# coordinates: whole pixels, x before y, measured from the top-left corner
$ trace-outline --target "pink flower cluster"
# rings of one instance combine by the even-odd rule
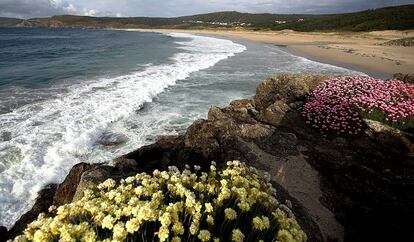
[[[338,134],[349,135],[358,134],[363,129],[363,118],[367,117],[392,124],[397,123],[413,122],[414,118],[414,84],[407,84],[397,80],[390,80],[386,81],[363,76],[338,78],[326,81],[320,84],[312,94],[311,98],[305,105],[302,114],[308,124],[319,130],[323,133],[333,132]]]

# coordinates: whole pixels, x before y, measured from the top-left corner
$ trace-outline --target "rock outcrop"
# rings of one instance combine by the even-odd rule
[[[367,120],[365,133],[357,137],[326,137],[306,125],[300,115],[300,110],[308,95],[325,76],[297,75],[282,75],[267,80],[258,86],[256,95],[251,99],[236,100],[223,108],[214,107],[210,109],[207,120],[197,120],[188,129],[184,135],[160,138],[156,143],[139,149],[116,159],[113,166],[80,164],[74,167],[64,182],[58,186],[52,202],[57,205],[78,199],[84,189],[109,177],[118,179],[142,171],[151,171],[155,169],[165,169],[172,164],[180,168],[187,164],[205,166],[214,159],[219,165],[228,160],[240,160],[269,173],[272,182],[278,191],[279,200],[291,206],[300,224],[309,237],[309,241],[414,241],[414,234],[409,222],[414,214],[414,173],[413,136],[393,129],[377,122]],[[21,224],[16,224],[13,234],[22,228]]]
[[[393,76],[393,78],[401,81],[405,83],[414,83],[414,74],[409,74],[395,73]]]

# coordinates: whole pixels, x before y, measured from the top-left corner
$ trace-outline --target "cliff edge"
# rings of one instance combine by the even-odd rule
[[[56,186],[50,186],[41,192],[34,208],[22,217],[10,231],[2,233],[4,238],[13,236],[21,232],[27,223],[35,218],[39,212],[46,211],[51,204],[59,205],[79,199],[85,188],[109,178],[119,179],[143,171],[151,172],[155,169],[165,169],[172,164],[182,169],[185,164],[208,166],[210,161],[216,161],[219,166],[229,160],[240,160],[270,174],[272,183],[278,191],[278,199],[289,205],[296,215],[298,221],[308,236],[308,241],[373,241],[377,240],[406,241],[414,240],[414,232],[407,221],[414,215],[414,138],[412,134],[397,131],[378,122],[366,120],[364,134],[354,137],[325,136],[306,125],[300,115],[301,109],[311,91],[322,81],[330,77],[310,75],[281,75],[266,80],[257,87],[256,95],[252,98],[233,101],[225,108],[214,107],[210,108],[207,120],[197,120],[181,136],[161,137],[156,143],[144,147],[116,159],[113,166],[101,164],[79,164],[73,167],[63,183]]]

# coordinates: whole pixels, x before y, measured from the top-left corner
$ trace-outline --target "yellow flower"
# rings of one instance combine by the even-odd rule
[[[93,242],[97,241],[96,235],[94,230],[86,232],[83,236],[82,241],[89,242]]]
[[[253,218],[253,228],[258,230],[261,231],[262,231],[269,228],[270,227],[270,223],[268,217],[264,216],[260,217],[262,218],[256,216],[256,217]]]
[[[237,218],[237,213],[234,209],[230,208],[226,208],[224,212],[225,212],[225,218],[229,220],[233,220]]]
[[[130,219],[130,220],[126,222],[126,226],[127,232],[132,234],[132,233],[136,232],[139,228],[139,220],[137,218],[134,218]]]
[[[140,173],[116,183],[114,179],[109,179],[90,190],[85,191],[83,199],[56,208],[50,207],[51,213],[55,213],[54,217],[48,217],[43,213],[33,222],[29,224],[23,235],[16,237],[13,241],[51,241],[58,238],[62,241],[73,241],[78,240],[88,242],[97,241],[98,236],[95,231],[103,229],[110,229],[111,233],[99,234],[99,239],[104,242],[124,241],[130,233],[139,237],[145,233],[154,233],[162,241],[180,242],[183,234],[188,231],[192,235],[202,241],[211,241],[217,242],[221,240],[243,241],[245,237],[240,229],[231,228],[231,235],[214,234],[207,230],[200,230],[200,225],[207,223],[211,231],[217,231],[215,225],[220,226],[213,216],[224,208],[225,219],[236,221],[227,225],[240,224],[244,226],[250,222],[241,220],[236,209],[240,209],[242,214],[250,216],[255,216],[250,209],[256,205],[265,208],[266,213],[273,215],[277,228],[272,228],[268,216],[256,216],[251,221],[251,225],[256,231],[275,229],[275,240],[282,242],[301,242],[306,241],[306,235],[301,229],[290,210],[278,202],[274,196],[274,188],[261,177],[255,168],[249,168],[245,164],[235,161],[230,161],[226,170],[218,171],[213,162],[208,173],[204,172],[193,173],[188,169],[181,172],[175,167],[169,167],[167,172],[154,171],[152,176],[145,173]],[[141,227],[142,224],[159,222],[161,225],[158,231],[153,231],[153,227]],[[225,208],[223,204],[236,205]],[[126,218],[126,223],[120,222]]]
[[[159,219],[159,222],[160,220],[162,226],[166,226],[168,227],[171,223],[171,217],[170,213],[167,212],[163,214]]]
[[[239,229],[233,229],[232,234],[232,241],[237,242],[243,242],[245,236],[244,235]]]
[[[37,230],[34,235],[34,241],[47,241],[47,237],[46,237],[47,235],[41,230]]]
[[[240,209],[244,212],[246,212],[250,210],[250,205],[249,203],[245,201],[242,201],[237,204]]]
[[[130,184],[134,182],[135,181],[135,177],[129,177],[125,179],[125,182],[128,184]]]
[[[169,231],[168,227],[161,226],[159,230],[157,236],[158,234],[159,239],[161,242],[166,241],[169,237]]]
[[[180,237],[175,236],[175,237],[172,238],[171,242],[181,242],[181,241]]]
[[[213,216],[209,215],[208,214],[206,220],[208,224],[212,226],[213,224],[214,226],[214,220]]]
[[[164,172],[161,172],[161,176],[164,180],[168,180],[170,176],[169,175],[166,171],[162,171]]]
[[[213,205],[212,207],[211,203],[205,203],[205,212],[210,213],[213,211]]]
[[[181,235],[184,234],[184,227],[181,222],[178,222],[174,223],[174,224],[172,228],[173,232],[177,235]]]
[[[291,233],[289,233],[289,231],[282,229],[280,231],[279,229],[277,236],[277,240],[281,242],[295,242],[296,240],[295,241]]]
[[[231,197],[231,193],[230,189],[226,188],[228,187],[223,187],[217,199],[219,204],[221,205],[222,204],[224,200],[229,199]]]
[[[120,223],[115,224],[113,228],[113,238],[117,240],[122,241],[127,237],[127,231],[125,229],[125,224],[122,222],[118,222]]]
[[[52,221],[49,226],[50,228],[51,233],[55,235],[58,235],[59,233],[59,225],[57,221]]]
[[[108,188],[112,188],[114,187],[116,183],[115,180],[111,179],[108,179],[102,183],[98,185],[98,189],[102,189],[101,190],[106,188],[110,189]]]
[[[199,235],[198,233],[198,237],[201,241],[206,242],[204,241],[209,241],[211,237],[210,232],[207,230],[200,230]]]
[[[56,206],[53,205],[49,207],[48,211],[51,213],[55,211],[56,210]],[[85,192],[86,192],[86,191],[85,190]]]
[[[199,229],[199,225],[198,223],[194,221],[195,222],[192,222],[189,229],[190,233],[190,234],[195,235],[196,235]]]
[[[73,239],[70,233],[71,228],[67,226],[64,226],[60,228],[60,239],[63,241],[73,241],[74,239],[74,237]]]
[[[105,228],[112,229],[115,221],[115,217],[114,219],[111,215],[107,215],[103,220],[102,223],[102,227]]]
[[[216,171],[216,169],[215,165],[211,165],[210,168],[211,171]]]

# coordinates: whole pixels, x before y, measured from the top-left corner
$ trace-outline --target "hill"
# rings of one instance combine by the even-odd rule
[[[362,31],[385,30],[405,30],[414,28],[414,4],[410,5],[406,5],[369,10],[360,12],[341,14],[320,15],[288,14],[258,14],[242,13],[233,11],[212,13],[170,18],[138,17],[117,18],[113,17],[96,17],[65,15],[25,20],[18,19],[0,18],[0,27],[58,27],[81,28],[158,28],[181,29],[224,28],[241,28],[255,30],[277,30],[290,29],[298,31]]]
[[[0,27],[9,27],[16,26],[24,21],[25,20],[14,18],[12,18],[0,17]]]
[[[334,30],[357,31],[390,30],[397,30],[414,29],[414,5],[403,5],[405,6],[390,7],[346,14],[341,14],[322,16],[306,20],[306,21],[286,23],[279,26],[271,26],[272,28],[277,30],[286,29],[290,29],[298,31],[325,31]]]

